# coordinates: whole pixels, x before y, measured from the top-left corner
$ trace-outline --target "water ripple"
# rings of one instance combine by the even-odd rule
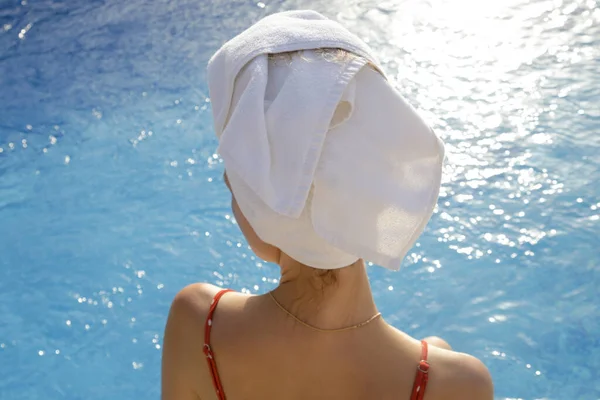
[[[426,117],[447,143],[447,162],[438,206],[426,232],[408,255],[400,274],[370,268],[374,293],[387,321],[415,336],[442,335],[457,349],[481,357],[491,370],[499,398],[599,398],[600,388],[591,383],[600,367],[599,255],[596,250],[600,212],[599,173],[600,127],[600,9],[594,0],[510,0],[501,2],[457,1],[294,0],[254,2],[240,0],[200,2],[190,0],[145,2],[37,0],[0,4],[0,90],[5,101],[0,101],[0,311],[4,317],[0,327],[0,392],[10,398],[147,398],[159,395],[158,381],[162,330],[170,301],[178,289],[193,281],[208,281],[249,293],[264,292],[278,283],[277,270],[254,257],[237,229],[221,179],[223,161],[216,154],[205,77],[206,60],[223,42],[265,14],[287,9],[314,8],[344,23],[377,51],[392,82]]]

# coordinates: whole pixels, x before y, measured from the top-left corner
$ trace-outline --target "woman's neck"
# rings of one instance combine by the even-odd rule
[[[316,273],[315,269],[304,265],[282,253],[279,262],[282,273],[280,284],[273,292],[276,298],[288,311],[301,320],[312,326],[322,329],[335,329],[355,325],[367,320],[378,312],[373,299],[364,262],[359,260],[350,266],[335,270],[336,277],[335,281],[322,280]]]

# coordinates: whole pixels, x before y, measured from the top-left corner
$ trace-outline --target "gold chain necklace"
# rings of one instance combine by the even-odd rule
[[[359,328],[368,324],[376,319],[381,316],[381,313],[379,312],[368,319],[358,324],[346,327],[333,329],[324,329],[313,326],[301,320],[286,309],[274,296],[272,292],[268,292],[271,298],[278,307],[288,315],[301,324],[313,330],[320,332],[339,332]]]

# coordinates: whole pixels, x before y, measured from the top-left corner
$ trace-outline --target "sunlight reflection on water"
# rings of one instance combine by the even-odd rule
[[[415,336],[442,335],[456,348],[482,358],[494,375],[497,396],[505,398],[600,398],[600,384],[593,379],[600,367],[599,256],[597,245],[600,201],[598,192],[600,136],[600,8],[595,0],[510,0],[499,2],[467,0],[391,1],[358,0],[255,2],[242,1],[66,2],[47,1],[0,4],[0,90],[7,101],[0,101],[0,281],[0,377],[0,398],[148,398],[157,396],[162,330],[169,303],[177,289],[200,279],[249,293],[262,292],[278,284],[277,270],[253,257],[230,214],[227,191],[221,183],[222,161],[216,154],[203,68],[218,45],[265,14],[291,8],[314,8],[346,25],[374,47],[395,85],[426,117],[448,144],[444,180],[435,216],[397,274],[370,268],[374,294],[387,321]]]

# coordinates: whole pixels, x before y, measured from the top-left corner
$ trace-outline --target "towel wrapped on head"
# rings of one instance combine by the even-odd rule
[[[225,44],[209,61],[208,78],[216,133],[230,183],[241,210],[259,237],[305,265],[322,269],[335,269],[349,265],[361,258],[390,269],[399,269],[402,260],[423,230],[433,211],[439,192],[444,151],[443,144],[418,114],[388,82],[369,47],[339,24],[313,11],[294,11],[275,14],[263,19]],[[272,56],[287,52],[287,57]]]

